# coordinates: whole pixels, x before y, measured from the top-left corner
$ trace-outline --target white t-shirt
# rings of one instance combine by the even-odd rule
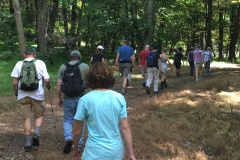
[[[40,60],[37,60],[34,62],[36,66],[37,75],[38,73],[39,85],[38,90],[32,91],[26,91],[20,90],[20,87],[21,83],[19,79],[18,88],[18,95],[17,100],[19,100],[25,97],[30,97],[37,100],[44,100],[44,80],[49,78],[49,75],[47,71],[46,66],[44,62]],[[13,70],[11,74],[11,77],[19,78],[21,73],[21,70],[23,63],[22,61],[18,61]],[[30,61],[35,58],[27,58],[24,60],[29,61]]]

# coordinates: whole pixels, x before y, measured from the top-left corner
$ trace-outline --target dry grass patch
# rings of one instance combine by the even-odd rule
[[[175,90],[171,89],[165,90],[158,95],[147,96],[137,105],[129,111],[131,115],[129,119],[133,135],[133,139],[135,154],[138,159],[157,160],[179,159],[186,160],[207,160],[230,159],[239,159],[240,141],[240,123],[239,90],[240,82],[235,80],[240,79],[239,75],[231,72],[224,72],[224,76],[218,71],[216,71],[217,74],[212,77],[199,82],[192,81],[187,84],[186,80],[182,77],[178,79],[178,85],[173,85]],[[181,86],[179,83],[185,84]]]

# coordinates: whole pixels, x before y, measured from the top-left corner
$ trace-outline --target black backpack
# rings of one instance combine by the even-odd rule
[[[21,85],[20,84],[20,89],[24,91],[33,91],[38,89],[39,85],[39,81],[36,69],[36,66],[34,62],[36,61],[36,59],[32,59],[34,60],[28,61],[24,60],[22,61],[23,63],[19,79],[20,79]]]
[[[157,58],[158,54],[157,52],[150,52],[147,57],[147,66],[150,67],[158,67],[158,56]]]
[[[81,72],[79,66],[82,63],[80,62],[75,63],[77,64],[71,65],[69,63],[65,63],[66,69],[65,69],[63,78],[61,86],[61,91],[66,95],[70,97],[74,97],[80,95],[84,92],[85,84],[84,80],[82,78]]]

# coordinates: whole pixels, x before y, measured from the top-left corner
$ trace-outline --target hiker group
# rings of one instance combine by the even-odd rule
[[[65,142],[63,153],[68,154],[72,151],[75,159],[89,159],[122,160],[124,155],[124,143],[126,144],[128,155],[130,160],[135,160],[132,145],[132,136],[130,126],[127,117],[127,108],[125,99],[123,95],[115,91],[108,89],[114,86],[115,82],[112,68],[105,64],[102,52],[104,48],[98,45],[97,52],[92,55],[91,60],[91,68],[85,63],[81,63],[81,54],[77,49],[70,52],[70,62],[65,63],[60,66],[58,73],[56,90],[57,92],[58,105],[63,108],[63,135]],[[11,75],[13,78],[13,89],[18,101],[17,110],[18,114],[22,117],[24,125],[25,142],[24,149],[25,152],[31,152],[32,148],[40,145],[40,130],[43,123],[43,119],[45,111],[44,96],[44,83],[50,94],[51,82],[44,62],[36,58],[36,50],[33,48],[27,48],[24,55],[25,59],[16,63]],[[85,145],[83,141],[85,124],[88,129],[88,137]],[[33,135],[31,132],[32,127],[31,125],[32,111],[35,119],[35,126]],[[84,93],[85,88],[91,89],[88,93]],[[84,149],[82,154],[83,147]]]
[[[127,92],[127,87],[136,58],[133,48],[129,46],[129,42],[124,40],[123,45],[118,48],[115,60],[115,69],[120,72],[122,79],[122,86],[121,93],[111,90],[115,83],[113,69],[105,63],[103,46],[98,46],[95,53],[92,55],[90,60],[91,66],[81,61],[81,53],[77,50],[70,51],[70,61],[61,65],[58,72],[56,89],[58,105],[63,108],[63,136],[65,143],[62,153],[69,154],[72,150],[74,158],[91,159],[119,160],[123,158],[124,154],[124,142],[126,144],[128,155],[130,160],[135,160],[132,144],[132,136],[127,117],[126,102],[124,96]],[[13,89],[18,101],[17,107],[17,111],[24,121],[24,125],[25,143],[24,148],[25,152],[30,152],[34,146],[40,146],[40,130],[43,123],[43,119],[45,111],[44,96],[44,83],[50,94],[51,85],[50,78],[46,66],[44,62],[36,58],[36,50],[30,47],[26,49],[24,60],[17,62],[12,72],[13,82]],[[172,70],[172,66],[170,60],[167,54],[168,50],[164,47],[160,54],[156,45],[146,45],[144,50],[140,53],[138,58],[141,71],[142,81],[142,85],[145,89],[148,95],[151,91],[151,85],[153,82],[153,93],[158,93],[159,89],[158,85],[159,81],[159,76],[161,75],[160,89],[168,88],[167,81],[168,64]],[[205,64],[205,75],[209,77],[210,62],[212,58],[212,53],[210,48],[203,52],[198,45],[195,50],[191,48],[187,59],[190,65],[190,74],[192,76],[195,68],[196,81],[202,80],[202,65]],[[181,62],[183,59],[182,49],[180,46],[174,55],[174,63],[176,70],[176,76],[180,77]],[[31,125],[32,111],[35,119],[35,126],[33,136],[31,133]],[[88,130],[88,137],[85,145],[83,142],[85,125]],[[86,88],[92,89],[88,93],[84,93]]]

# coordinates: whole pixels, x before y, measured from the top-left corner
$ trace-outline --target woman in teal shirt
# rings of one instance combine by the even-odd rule
[[[74,158],[81,154],[77,144],[82,131],[81,127],[85,120],[88,128],[88,136],[86,144],[82,156],[82,160],[97,160],[101,159],[108,160],[122,160],[124,155],[124,145],[122,140],[121,131],[127,147],[129,158],[131,160],[136,160],[133,154],[132,141],[132,137],[130,127],[127,119],[126,102],[124,98],[121,94],[109,89],[115,84],[115,80],[113,76],[113,72],[112,69],[102,62],[98,62],[91,67],[89,71],[86,75],[86,85],[92,89],[89,93],[80,98],[77,109],[74,119],[76,120],[73,133],[74,135],[73,141],[74,145],[74,152],[73,150]]]

